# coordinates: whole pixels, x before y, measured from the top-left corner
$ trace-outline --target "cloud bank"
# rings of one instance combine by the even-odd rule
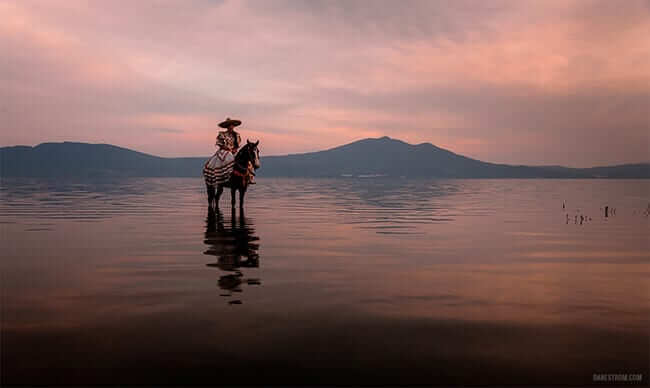
[[[387,135],[414,143],[429,142],[462,154],[493,162],[581,166],[646,161],[650,151],[650,4],[645,0],[608,1],[349,1],[144,1],[132,2],[38,1],[0,2],[0,53],[2,146],[68,140],[112,143],[164,156],[206,155],[212,152],[217,122],[229,115],[243,119],[242,136],[261,140],[263,154],[282,154],[319,150],[366,137]]]

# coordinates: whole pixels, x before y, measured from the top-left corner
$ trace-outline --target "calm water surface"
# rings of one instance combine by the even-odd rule
[[[222,199],[220,213],[209,215],[202,180],[189,179],[138,179],[90,183],[3,179],[0,192],[1,270],[1,354],[3,383],[289,384],[294,383],[459,383],[480,384],[591,383],[593,373],[642,373],[647,385],[650,356],[650,263],[647,208],[650,201],[650,181],[573,180],[417,180],[359,179],[317,180],[261,179],[248,192],[245,216],[229,211],[229,192]],[[605,219],[602,206],[616,207],[616,214]]]

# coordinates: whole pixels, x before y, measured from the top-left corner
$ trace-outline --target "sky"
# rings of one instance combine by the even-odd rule
[[[259,141],[262,156],[322,150],[367,137],[388,136],[416,144],[426,142],[484,161],[517,164],[587,166],[650,161],[650,0],[597,1],[555,0],[467,0],[217,1],[204,0],[156,1],[0,0],[0,128],[0,145],[32,145],[52,141],[77,141],[114,144],[161,156],[207,156],[213,152],[218,123],[227,117],[241,119],[241,137]]]

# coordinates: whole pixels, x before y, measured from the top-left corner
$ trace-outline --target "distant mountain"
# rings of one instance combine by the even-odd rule
[[[6,147],[0,148],[0,177],[60,177],[64,176],[93,178],[110,177],[140,177],[144,176],[157,177],[188,176],[200,176],[203,158],[163,158],[107,144],[95,144],[71,142],[61,143],[43,143],[35,147],[23,146]]]
[[[365,139],[324,151],[283,156],[270,156],[263,159],[264,174],[276,176],[305,177],[370,176],[383,175],[396,177],[485,178],[592,178],[596,177],[611,178],[650,178],[650,163],[580,169],[555,166],[518,166],[489,163],[459,155],[428,143],[413,145],[387,137]]]
[[[488,163],[462,156],[427,143],[414,145],[386,137],[375,139],[366,139],[323,151],[282,156],[268,156],[262,158],[262,167],[258,172],[258,176],[313,177],[370,176],[464,178],[650,178],[650,163],[632,164],[581,169],[552,166],[518,166]],[[18,146],[0,148],[0,177],[75,177],[92,178],[115,177],[197,177],[201,175],[202,166],[207,157],[195,158],[163,158],[111,145],[68,142],[58,143],[44,143],[34,147]]]

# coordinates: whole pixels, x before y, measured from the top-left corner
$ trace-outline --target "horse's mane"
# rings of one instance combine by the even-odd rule
[[[244,153],[245,148],[247,151],[249,146],[250,148],[250,143],[248,143],[246,144],[240,148],[235,156],[235,160],[239,160],[243,157],[249,155],[246,153]]]

